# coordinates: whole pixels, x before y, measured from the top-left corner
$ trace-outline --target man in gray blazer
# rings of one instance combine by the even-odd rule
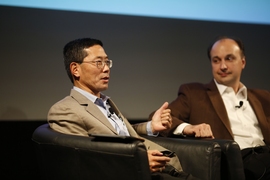
[[[108,88],[110,73],[110,69],[112,66],[112,60],[109,60],[107,55],[104,50],[102,42],[99,40],[88,38],[74,40],[66,44],[64,48],[64,58],[65,68],[70,79],[74,86],[69,96],[66,97],[52,106],[48,113],[48,120],[50,127],[56,131],[63,133],[84,136],[88,136],[92,134],[130,136],[141,138],[138,134],[143,134],[154,135],[161,131],[170,128],[172,119],[168,107],[167,101],[160,107],[154,115],[151,121],[144,123],[140,123],[132,126],[121,113],[112,100],[101,92]],[[183,172],[177,155],[171,158],[165,156],[160,152],[166,149],[144,138],[145,145],[148,150],[149,169],[153,174],[153,178],[158,177],[162,179],[197,179],[191,175]]]
[[[246,179],[261,179],[270,180],[270,92],[266,90],[256,89],[248,89],[240,80],[242,71],[245,67],[246,63],[244,47],[243,43],[237,38],[223,36],[216,39],[208,48],[208,55],[212,68],[212,73],[214,78],[209,84],[195,83],[190,83],[181,85],[178,92],[178,97],[168,105],[171,110],[173,121],[171,128],[160,133],[165,136],[179,135],[194,136],[200,138],[207,138],[228,139],[235,140],[239,145],[242,153],[246,177]]]

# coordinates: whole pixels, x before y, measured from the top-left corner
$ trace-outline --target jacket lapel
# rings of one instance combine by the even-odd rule
[[[111,99],[108,99],[108,103],[109,103],[112,109],[113,109],[117,116],[119,116],[124,122],[129,132],[130,136],[137,137],[138,137],[138,135],[134,129],[128,121],[121,113],[117,107]]]
[[[108,120],[100,110],[95,104],[80,93],[75,90],[72,89],[70,95],[72,97],[82,106],[85,106],[86,111],[94,117],[99,121],[105,125],[108,128],[116,134],[118,134],[114,128]]]
[[[220,94],[218,90],[214,81],[213,79],[210,83],[205,85],[207,89],[207,93],[216,112],[226,128],[233,138],[233,134],[231,129],[229,120],[226,109]]]
[[[248,90],[248,100],[252,108],[253,109],[258,121],[264,137],[267,142],[269,142],[270,140],[269,134],[268,132],[270,128],[268,123],[267,122],[266,116],[263,110],[262,104],[260,102],[254,95],[251,91]]]

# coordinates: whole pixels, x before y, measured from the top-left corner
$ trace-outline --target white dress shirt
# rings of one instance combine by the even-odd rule
[[[232,132],[234,136],[234,140],[238,143],[241,149],[263,145],[265,145],[264,141],[263,140],[263,136],[260,128],[258,122],[257,118],[254,112],[247,99],[247,89],[244,85],[239,89],[237,93],[235,93],[233,89],[229,87],[219,84],[215,81],[215,82],[220,93],[227,111],[228,116],[231,126]],[[241,107],[239,107],[240,103],[241,100],[243,103]]]

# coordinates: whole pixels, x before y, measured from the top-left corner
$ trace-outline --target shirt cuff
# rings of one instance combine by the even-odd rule
[[[150,136],[155,136],[155,137],[159,135],[159,133],[153,134],[151,126],[151,121],[148,121],[147,124],[146,128],[147,132],[147,135]]]
[[[185,135],[183,134],[183,130],[187,125],[191,125],[187,123],[183,123],[181,124],[174,130],[173,134],[176,135]]]

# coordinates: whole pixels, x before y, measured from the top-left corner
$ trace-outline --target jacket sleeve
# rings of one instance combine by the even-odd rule
[[[147,122],[142,122],[144,123],[140,123],[134,124],[132,125],[136,132],[141,135],[147,135],[147,129],[146,131],[147,126],[146,128],[147,124]]]

